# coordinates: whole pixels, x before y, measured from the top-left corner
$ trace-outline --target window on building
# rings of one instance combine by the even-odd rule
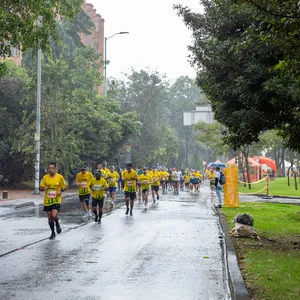
[[[86,45],[89,45],[91,42],[91,36],[92,35],[88,34],[86,36]]]
[[[20,49],[18,48],[12,47],[11,45],[10,49],[12,57],[13,56],[20,56]]]
[[[95,31],[97,31],[98,33],[99,29],[99,22],[97,21],[94,22],[95,27]]]

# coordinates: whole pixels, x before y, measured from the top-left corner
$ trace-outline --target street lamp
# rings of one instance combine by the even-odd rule
[[[119,32],[117,33],[116,33],[108,37],[105,37],[104,54],[105,55],[104,58],[104,96],[107,97],[107,40],[115,36],[115,35],[124,34],[129,34],[129,32]]]
[[[35,136],[36,148],[35,169],[35,179],[34,190],[34,194],[40,194],[39,189],[40,166],[40,134],[41,112],[41,60],[42,52],[41,54],[41,49],[39,46],[38,50],[37,63],[37,95],[36,116],[36,131]],[[41,27],[42,25],[42,18],[40,15],[38,18],[38,26]]]

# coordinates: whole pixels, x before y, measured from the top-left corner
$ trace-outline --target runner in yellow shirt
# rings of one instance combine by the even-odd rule
[[[193,183],[194,193],[199,193],[200,184],[202,176],[203,175],[199,172],[201,171],[196,170],[192,173],[193,179]]]
[[[209,179],[210,170],[208,169],[206,169],[205,172],[205,179]]]
[[[59,213],[62,200],[62,192],[67,189],[67,183],[62,175],[56,173],[56,163],[52,162],[48,164],[48,173],[42,179],[39,188],[40,191],[45,191],[44,200],[44,211],[47,212],[49,226],[51,230],[51,234],[49,239],[55,239],[54,222],[56,226],[56,231],[58,235],[62,231],[59,223],[58,214]]]
[[[136,198],[136,182],[138,178],[137,173],[132,169],[132,165],[133,164],[129,163],[127,164],[127,168],[126,170],[122,172],[122,179],[124,182],[124,191],[125,197],[126,211],[126,215],[128,215],[129,209],[129,201],[130,203],[130,216],[134,215],[133,214],[132,212],[134,205],[134,201]]]
[[[109,187],[109,191],[112,203],[114,205],[116,197],[116,192],[118,181],[120,177],[118,172],[116,171],[115,170],[114,166],[112,166],[109,168],[109,172],[106,173],[106,180],[108,183]]]
[[[107,171],[106,168],[103,168],[102,164],[98,164],[97,169],[98,170],[101,172],[102,176],[102,178],[106,179],[106,175]]]
[[[159,195],[160,177],[160,172],[158,171],[157,170],[155,166],[153,166],[152,171],[149,172],[149,174],[151,177],[151,189],[152,193],[153,203],[155,203],[155,195],[157,196],[157,200],[159,200]]]
[[[189,192],[190,180],[191,178],[189,170],[187,170],[185,175],[184,176],[184,182],[186,191]]]
[[[163,194],[167,193],[167,186],[169,175],[169,173],[164,169],[160,172],[161,184],[162,188],[162,192]]]
[[[148,173],[148,171],[146,167],[144,167],[143,170],[143,174],[141,174],[138,178],[140,185],[141,183],[142,197],[144,202],[145,208],[147,208],[148,202],[149,188],[150,190],[151,177]]]
[[[208,178],[210,181],[210,187],[212,194],[215,189],[215,173],[213,169],[210,169],[210,170],[207,176],[208,176]]]
[[[102,214],[105,195],[105,191],[109,189],[109,186],[106,181],[102,176],[102,175],[101,171],[97,170],[96,170],[95,174],[95,178],[92,178],[90,183],[90,187],[92,192],[92,204],[93,212],[95,216],[95,222],[101,223]],[[97,213],[97,209],[98,207],[98,211]]]
[[[81,172],[78,173],[76,177],[76,183],[79,188],[79,199],[82,204],[83,209],[85,213],[86,214],[82,217],[85,218],[92,217],[92,214],[89,208],[90,192],[91,194],[90,187],[90,182],[93,177],[92,173],[86,171],[86,167],[84,166],[82,167],[81,168]]]

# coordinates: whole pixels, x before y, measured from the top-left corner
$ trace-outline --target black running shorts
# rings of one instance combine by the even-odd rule
[[[104,201],[104,197],[103,197],[100,199],[92,198],[92,205],[93,209],[95,207],[97,207],[97,205],[102,208],[103,208]]]
[[[126,191],[124,192],[125,198],[130,198],[130,200],[135,200],[136,198],[136,192],[130,192]]]
[[[44,210],[45,212],[49,212],[53,210],[57,210],[59,213],[60,209],[60,206],[62,205],[58,204],[54,204],[49,206],[44,206]]]

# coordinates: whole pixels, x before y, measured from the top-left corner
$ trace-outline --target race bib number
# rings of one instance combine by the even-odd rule
[[[83,188],[86,188],[87,186],[87,182],[81,182],[80,186]]]
[[[98,190],[103,190],[102,185],[94,185],[94,190],[100,191]]]
[[[56,198],[56,191],[54,190],[48,190],[47,193],[47,198],[53,199]]]
[[[143,183],[145,185],[149,184],[149,181],[148,180],[144,180]]]
[[[128,192],[135,192],[135,190],[134,181],[127,181]]]
[[[157,182],[157,178],[155,176],[152,180],[152,182]]]
[[[115,182],[114,178],[111,178],[109,181],[112,183],[114,183]]]

